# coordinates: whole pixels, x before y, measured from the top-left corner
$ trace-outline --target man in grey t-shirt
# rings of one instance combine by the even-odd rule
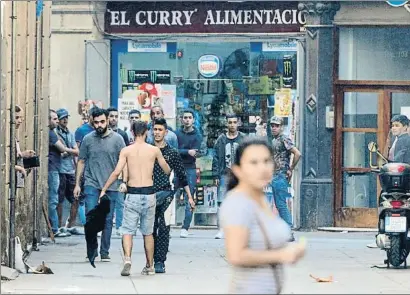
[[[74,192],[74,196],[78,198],[81,190],[80,185],[81,176],[84,170],[84,192],[85,197],[86,213],[96,207],[99,201],[99,197],[102,189],[110,174],[114,171],[119,159],[120,152],[126,146],[122,136],[108,128],[108,111],[101,109],[93,111],[93,121],[94,131],[85,136],[80,147],[80,152],[76,175],[76,186]],[[105,227],[102,233],[100,251],[101,257],[101,261],[110,261],[109,253],[110,243],[113,221],[113,214],[116,203],[118,199],[121,195],[118,191],[119,181],[115,181],[109,188],[106,193],[110,199],[110,211],[106,218],[106,222]]]

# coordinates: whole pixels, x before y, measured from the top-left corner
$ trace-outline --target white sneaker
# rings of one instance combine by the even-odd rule
[[[181,229],[180,237],[183,238],[187,238],[189,234],[187,230],[185,229]]]
[[[224,237],[224,232],[221,230],[219,230],[215,237],[215,239],[223,239]]]

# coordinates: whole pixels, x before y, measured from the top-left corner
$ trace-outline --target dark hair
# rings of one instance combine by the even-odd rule
[[[129,112],[128,117],[129,117],[133,114],[139,114],[137,115],[141,116],[141,112],[138,110],[134,109],[130,111]]]
[[[53,113],[57,114],[55,110],[53,109],[49,109],[49,120],[51,120],[51,113]]]
[[[151,112],[152,114],[152,109],[157,108],[159,108],[162,112],[163,114],[164,112],[163,108],[159,105],[155,105],[151,107]]]
[[[18,113],[16,112],[21,112],[22,110],[22,108],[20,106],[16,105],[15,106],[15,112]]]
[[[227,120],[230,119],[234,118],[238,119],[240,117],[238,115],[234,113],[229,113],[231,114],[226,114],[226,118]]]
[[[114,107],[109,107],[107,110],[108,114],[111,112],[118,112],[118,109]]]
[[[409,126],[410,122],[409,117],[408,119],[406,115],[396,115],[391,119],[391,123],[395,122],[399,122],[400,123],[404,126]]]
[[[158,118],[160,119],[155,119],[153,122],[153,126],[156,125],[160,125],[164,126],[165,129],[167,129],[167,123],[165,119],[163,118]]]
[[[132,123],[131,129],[135,137],[143,136],[147,130],[147,123],[143,121],[137,121]]]
[[[91,115],[93,119],[100,116],[105,115],[107,119],[109,114],[108,111],[106,109],[98,108],[92,108],[92,110]]]
[[[234,160],[232,164],[235,165],[240,166],[240,162],[243,155],[243,154],[248,147],[257,145],[258,146],[265,146],[269,151],[272,156],[273,156],[273,150],[271,146],[268,141],[263,137],[253,136],[251,137],[247,137],[242,140],[239,145],[235,153]],[[237,186],[239,182],[238,178],[234,175],[232,171],[230,171],[228,175],[227,187],[227,191],[229,191],[233,189]]]
[[[189,108],[185,109],[184,109],[182,113],[182,115],[185,113],[191,113],[194,118],[195,118],[195,111],[193,109]]]

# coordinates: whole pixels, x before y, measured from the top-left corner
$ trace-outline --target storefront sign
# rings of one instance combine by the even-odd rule
[[[262,45],[262,51],[265,52],[274,52],[293,51],[297,51],[297,43],[295,42],[278,43],[268,42],[264,42]]]
[[[204,55],[199,58],[198,63],[198,70],[201,75],[206,78],[212,78],[216,76],[219,72],[221,67],[221,63],[219,58],[217,56],[213,55]]]
[[[128,52],[167,52],[167,43],[165,42],[155,42],[145,43],[129,40],[128,43]]]
[[[105,17],[105,32],[112,33],[147,34],[170,33],[285,33],[302,31],[305,20],[304,12],[298,10],[298,2],[294,1],[282,2],[277,1],[221,2],[217,1],[199,2],[121,2],[110,1],[107,5],[107,9]]]

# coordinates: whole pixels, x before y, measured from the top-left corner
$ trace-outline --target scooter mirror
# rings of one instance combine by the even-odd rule
[[[377,152],[377,144],[374,142],[370,142],[368,145],[368,150],[371,152]]]

